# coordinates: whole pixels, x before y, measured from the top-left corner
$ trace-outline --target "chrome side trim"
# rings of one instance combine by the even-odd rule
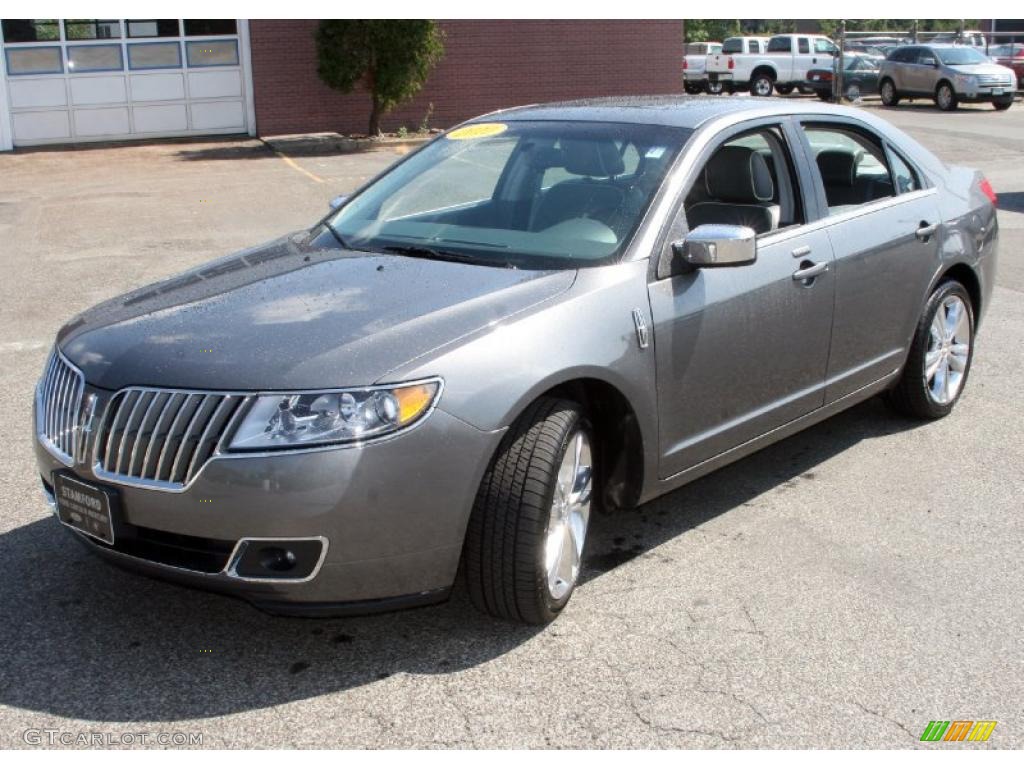
[[[315,536],[311,537],[247,537],[239,540],[228,560],[227,565],[222,573],[232,579],[249,583],[279,583],[296,584],[309,582],[317,576],[325,560],[329,545],[329,540],[323,536]],[[250,542],[293,542],[316,541],[321,543],[320,557],[309,575],[301,578],[265,578],[240,576],[237,572],[237,566],[245,550]]]

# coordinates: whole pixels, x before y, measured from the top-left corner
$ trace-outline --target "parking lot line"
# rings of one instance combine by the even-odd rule
[[[302,167],[290,157],[286,155],[278,150],[274,150],[275,154],[279,157],[289,166],[295,170],[303,174],[314,181],[322,184],[326,183],[326,180],[307,170]]]

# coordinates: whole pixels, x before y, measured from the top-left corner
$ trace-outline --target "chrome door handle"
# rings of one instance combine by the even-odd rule
[[[937,232],[939,226],[938,223],[932,224],[922,221],[919,227],[916,231],[915,235],[920,241],[925,241]]]
[[[808,245],[804,245],[796,248],[792,252],[792,256],[795,258],[800,258],[808,255],[812,252],[812,248]]]
[[[793,281],[808,281],[828,271],[829,267],[829,262],[818,262],[816,263],[811,263],[807,266],[803,266],[792,274]]]

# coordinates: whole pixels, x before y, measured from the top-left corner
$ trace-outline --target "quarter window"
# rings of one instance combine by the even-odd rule
[[[750,41],[749,46],[750,53],[754,54],[755,53],[761,53],[761,45],[760,41],[754,40],[755,41]]]

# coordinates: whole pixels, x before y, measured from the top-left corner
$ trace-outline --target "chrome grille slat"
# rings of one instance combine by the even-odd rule
[[[111,399],[95,437],[95,472],[97,476],[130,484],[167,490],[179,490],[188,485],[214,455],[221,450],[225,436],[234,426],[247,398],[244,394],[174,390],[145,387],[130,387],[119,392]]]
[[[36,391],[37,418],[36,423],[38,436],[48,450],[65,464],[72,465],[77,454],[78,421],[84,388],[84,379],[81,372],[73,366],[54,348]]]

